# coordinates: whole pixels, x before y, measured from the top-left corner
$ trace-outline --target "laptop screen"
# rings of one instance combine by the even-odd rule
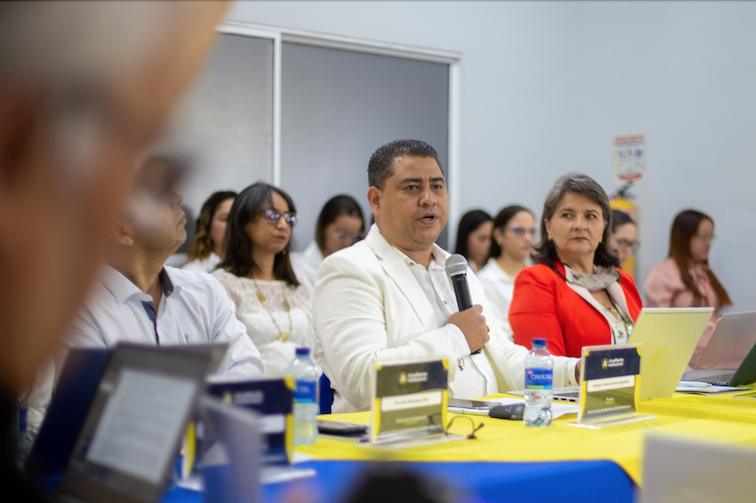
[[[696,365],[695,369],[722,370],[735,370],[739,368],[748,354],[756,343],[756,312],[745,312],[743,313],[727,313],[719,321],[706,347],[702,353]]]
[[[107,348],[76,348],[69,352],[62,369],[43,423],[35,440],[24,468],[26,475],[31,478],[44,477],[52,475],[60,475],[67,463],[92,400],[96,393],[99,382],[111,355],[111,350]]]
[[[186,351],[179,347],[174,348],[122,345],[117,347],[104,373],[58,488],[58,493],[92,502],[154,502],[159,500],[174,466],[188,420],[195,407],[200,393],[204,388],[204,379],[213,360],[211,351]]]

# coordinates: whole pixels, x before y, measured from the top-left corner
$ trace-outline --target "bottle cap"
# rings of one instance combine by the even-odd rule
[[[545,347],[546,343],[546,339],[544,338],[533,338],[532,341],[532,346],[534,347],[538,346],[539,347]]]
[[[296,356],[309,356],[310,354],[310,348],[306,347],[297,347],[296,350]]]

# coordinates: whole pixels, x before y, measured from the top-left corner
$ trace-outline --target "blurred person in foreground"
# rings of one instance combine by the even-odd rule
[[[212,275],[199,271],[188,271],[164,266],[165,262],[186,239],[186,217],[179,205],[183,198],[175,191],[168,191],[161,200],[136,199],[113,224],[106,261],[83,308],[73,319],[71,332],[65,340],[74,347],[113,347],[120,341],[163,346],[226,342],[229,346],[218,372],[224,376],[253,377],[265,373],[260,353],[246,335],[245,327],[236,317],[234,306],[223,288]],[[168,169],[176,161],[167,157],[151,156],[145,160],[141,169],[153,171]]]
[[[630,257],[639,248],[640,243],[637,239],[637,225],[630,215],[620,210],[612,210],[612,221],[610,241],[610,247],[617,251],[620,264],[620,268],[624,268],[625,264]]]
[[[133,162],[139,151],[156,138],[171,106],[199,67],[214,36],[213,30],[227,4],[220,2],[156,3],[110,2],[4,2],[0,4],[0,285],[0,319],[4,320],[0,338],[0,488],[4,502],[36,502],[42,499],[23,479],[10,458],[11,416],[19,398],[31,385],[36,372],[57,343],[60,334],[86,294],[104,251],[108,227],[120,210],[133,184]]]
[[[455,254],[460,254],[466,258],[472,270],[476,273],[483,268],[488,260],[494,224],[492,217],[486,212],[482,210],[470,210],[461,217],[458,227],[455,250]]]
[[[649,307],[715,307],[714,311],[700,339],[689,364],[693,369],[716,328],[721,308],[733,304],[725,288],[708,265],[709,252],[714,238],[714,224],[711,217],[699,211],[688,209],[677,214],[673,222],[670,232],[668,258],[652,267],[646,277],[643,288]]]
[[[467,275],[473,307],[459,313],[451,281],[444,267],[449,254],[434,243],[447,223],[448,203],[446,184],[436,151],[429,144],[414,140],[396,140],[377,149],[368,163],[368,198],[375,221],[366,239],[331,255],[323,261],[317,279],[313,308],[318,360],[335,391],[334,412],[350,412],[369,409],[375,364],[380,361],[416,358],[447,358],[449,362],[449,385],[452,396],[459,398],[479,398],[494,393],[523,388],[526,348],[511,343],[502,331],[477,279],[469,267]],[[556,357],[554,363],[554,386],[576,385],[575,367],[578,360]]]
[[[188,253],[188,262],[182,266],[183,269],[207,272],[212,272],[221,261],[224,255],[223,244],[230,209],[237,195],[235,191],[219,191],[214,193],[206,200],[201,209],[200,215],[197,219],[195,236],[191,247]]]
[[[526,261],[532,252],[532,247],[536,240],[537,231],[535,224],[535,217],[531,211],[524,207],[517,205],[511,205],[504,208],[498,213],[494,222],[493,237],[490,248],[490,259],[485,267],[479,272],[478,277],[497,317],[505,332],[512,338],[511,329],[508,318],[510,305],[512,300],[515,280],[520,271],[528,265]]]
[[[551,189],[544,204],[541,223],[541,240],[535,247],[533,258],[535,265],[522,269],[516,279],[509,315],[515,343],[531,348],[532,338],[546,338],[548,351],[554,355],[580,357],[582,346],[625,344],[642,307],[639,293],[631,276],[618,268],[619,260],[616,252],[609,247],[609,234],[611,223],[611,211],[608,197],[599,184],[585,174],[569,173],[559,179]]]
[[[320,265],[324,258],[363,239],[365,235],[365,225],[362,210],[355,199],[347,195],[337,195],[327,201],[320,212],[316,225],[315,240],[302,252],[292,253],[291,259],[294,270],[299,279],[303,279],[314,286]]]

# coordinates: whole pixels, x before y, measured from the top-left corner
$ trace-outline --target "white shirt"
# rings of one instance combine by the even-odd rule
[[[512,330],[508,320],[508,312],[513,298],[515,277],[509,276],[499,265],[495,259],[491,259],[477,275],[486,295],[489,300],[502,328],[506,333],[509,340],[512,340]]]
[[[298,252],[292,253],[291,259],[293,268],[296,275],[299,280],[305,279],[310,285],[314,285],[316,281],[319,268],[323,260],[323,254],[314,240],[303,252]]]
[[[266,373],[259,351],[246,335],[245,327],[237,320],[233,304],[217,280],[209,274],[166,267],[159,273],[163,292],[156,314],[152,297],[142,291],[121,273],[106,265],[91,295],[72,323],[72,330],[66,342],[75,347],[113,347],[120,341],[160,345],[183,345],[197,343],[221,342],[230,344],[218,373],[227,376],[249,377]],[[148,313],[150,305],[154,315]]]
[[[185,264],[181,268],[185,270],[189,270],[205,272],[209,273],[216,269],[218,264],[221,262],[221,258],[212,251],[209,256],[203,259],[196,259]]]
[[[317,357],[333,388],[339,392],[334,398],[333,410],[338,413],[368,410],[373,403],[375,364],[381,361],[426,358],[447,358],[449,362],[449,380],[455,383],[461,372],[455,362],[471,353],[465,338],[457,330],[447,330],[440,323],[440,316],[424,290],[398,250],[382,236],[377,226],[373,225],[366,239],[328,256],[320,267],[313,304],[314,325],[317,338]],[[482,314],[490,328],[490,339],[482,350],[493,368],[498,393],[523,388],[526,349],[511,342],[504,336],[477,277],[468,269],[468,282],[473,303],[482,305]],[[570,385],[574,382],[575,358],[554,357],[554,387]],[[449,254],[434,244],[434,256],[443,263]],[[446,313],[443,318],[444,325],[449,318]],[[482,396],[486,392],[477,392],[475,396]]]
[[[428,269],[412,260],[403,253],[397,250],[418,282],[430,303],[439,326],[452,337],[456,338],[466,345],[467,341],[461,330],[455,325],[447,323],[450,316],[459,311],[451,280],[446,272],[444,257],[438,257],[435,253]],[[491,364],[485,354],[484,352],[474,355],[465,356],[456,361],[450,361],[449,365],[459,365],[454,381],[449,384],[452,390],[452,395],[456,398],[476,399],[498,392],[496,378]]]
[[[217,269],[212,274],[223,286],[236,307],[236,315],[243,324],[249,337],[261,352],[268,373],[282,373],[295,357],[296,347],[309,347],[314,356],[314,335],[312,325],[312,302],[313,294],[312,287],[305,281],[300,279],[300,287],[291,287],[283,281],[262,281],[236,276],[222,269]],[[282,331],[288,333],[288,338],[285,342],[278,340]],[[257,293],[257,287],[265,298],[266,306],[261,303]]]

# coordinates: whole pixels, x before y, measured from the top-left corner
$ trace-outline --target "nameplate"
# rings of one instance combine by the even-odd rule
[[[263,434],[263,464],[268,465],[291,465],[294,431],[293,406],[295,382],[293,377],[279,377],[277,378],[264,378],[239,381],[224,381],[212,380],[208,387],[208,393],[226,402],[253,410],[261,414],[260,421],[260,429]]]
[[[588,346],[582,348],[581,369],[581,396],[578,423],[614,420],[633,417],[637,415],[636,405],[640,387],[641,344],[628,344],[626,345],[600,346]]]
[[[448,395],[448,359],[428,359],[378,362],[375,368],[375,385],[371,411],[371,443],[401,442],[444,433]]]

